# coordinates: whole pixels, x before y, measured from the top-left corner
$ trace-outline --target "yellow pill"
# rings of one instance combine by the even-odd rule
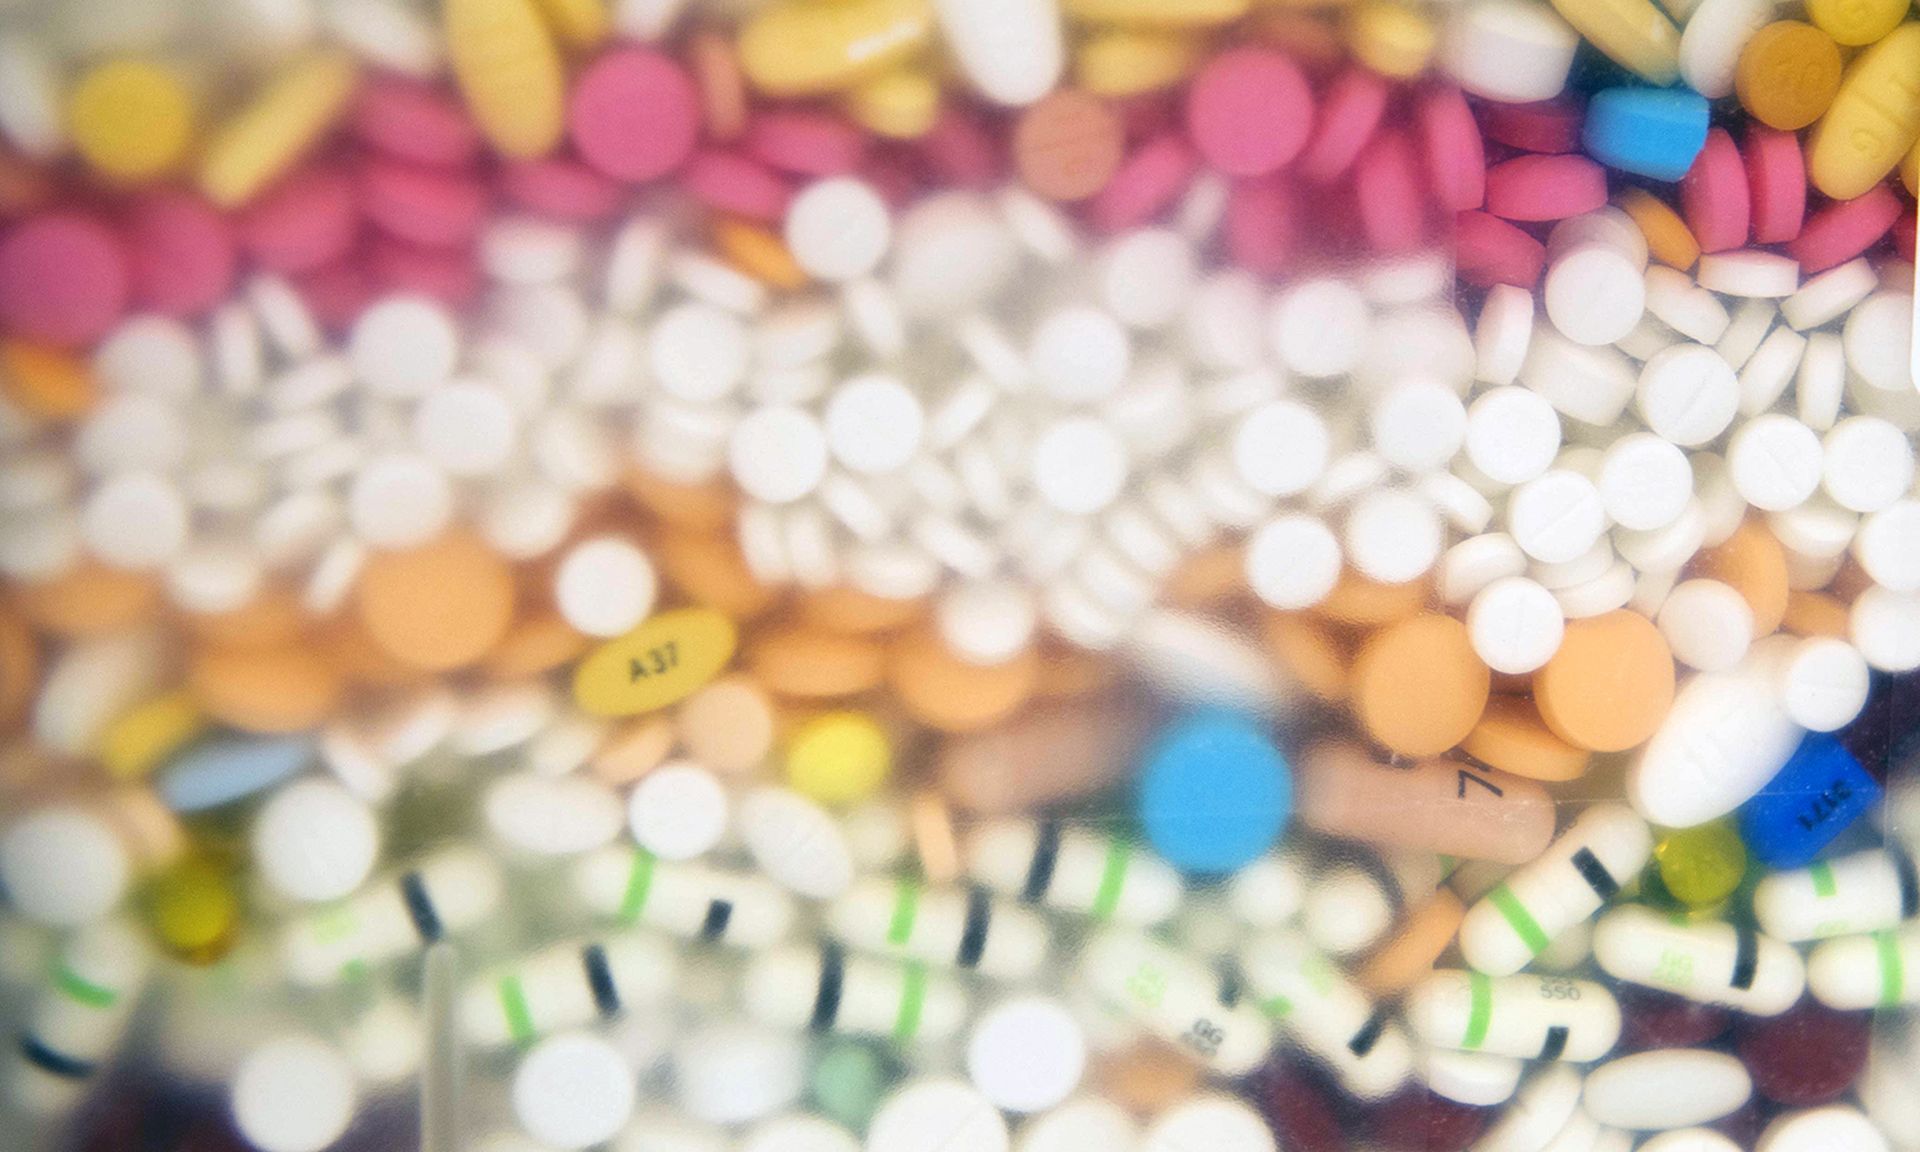
[[[68,120],[74,144],[81,156],[103,175],[115,180],[136,181],[169,174],[183,162],[194,134],[193,100],[182,78],[167,68],[140,61],[124,60],[105,63],[89,71],[75,87],[69,99]]]
[[[597,716],[624,716],[650,711],[678,702],[713,679],[731,661],[738,637],[732,619],[712,609],[694,608],[659,613],[624,636],[605,643],[588,654],[576,668],[573,686],[576,703],[582,710]]]
[[[481,131],[506,156],[526,159],[546,153],[559,143],[564,129],[565,76],[559,49],[532,0],[447,0],[443,12],[443,25],[455,79]]]
[[[1807,0],[1805,7],[1808,20],[1824,31],[1838,43],[1845,46],[1863,46],[1877,42],[1899,25],[1909,8],[1909,0]]]
[[[155,697],[135,707],[110,723],[101,736],[98,757],[103,767],[115,778],[126,780],[144,778],[161,762],[205,730],[208,719],[191,693],[181,690]]]
[[[750,84],[774,97],[816,95],[843,90],[903,62],[929,44],[935,23],[929,0],[841,0],[831,4],[811,0],[789,0],[761,10],[742,27],[738,40],[739,62]]]
[[[1197,39],[1180,33],[1114,30],[1094,35],[1079,47],[1074,59],[1074,73],[1077,85],[1093,95],[1116,98],[1163,90],[1181,82],[1197,67],[1202,49]]]
[[[547,21],[561,41],[576,48],[591,48],[605,41],[611,32],[611,18],[604,0],[539,0],[541,9]]]
[[[849,115],[864,127],[880,136],[896,139],[917,139],[932,129],[940,111],[940,89],[936,80],[926,72],[900,68],[861,82],[846,95],[846,109]]]
[[[1893,170],[1920,139],[1920,21],[1902,25],[1856,58],[1847,70],[1833,104],[1812,130],[1808,147],[1810,177],[1815,186],[1829,198],[1845,200],[1861,196]]]
[[[300,59],[284,69],[264,89],[214,133],[200,165],[199,181],[207,196],[225,208],[245,203],[294,164],[332,128],[346,109],[355,89],[358,69],[351,57],[336,51],[320,51]]]
[[[1553,0],[1553,6],[1563,18],[1608,57],[1652,83],[1665,86],[1678,80],[1679,33],[1670,19],[1649,0]]]
[[[1920,196],[1920,141],[1916,141],[1914,148],[1910,150],[1901,168],[1901,179],[1910,194]]]
[[[884,729],[866,713],[839,710],[818,716],[802,724],[788,742],[786,759],[787,779],[796,790],[825,805],[845,805],[855,803],[871,796],[888,777],[892,764],[892,745]]]
[[[1349,13],[1346,28],[1346,38],[1350,51],[1365,66],[1386,77],[1409,80],[1423,71],[1432,55],[1437,34],[1433,21],[1418,11],[1390,1],[1361,4]]]
[[[1064,11],[1072,19],[1097,23],[1170,27],[1203,27],[1227,23],[1243,17],[1251,9],[1251,0],[1065,0]]]
[[[211,964],[225,955],[234,943],[240,906],[230,878],[224,868],[203,857],[188,857],[154,879],[146,893],[145,906],[151,928],[162,946],[176,957],[194,964]]]
[[[1699,909],[1719,905],[1737,888],[1746,870],[1747,852],[1737,832],[1725,822],[1715,822],[1668,833],[1656,844],[1655,855],[1660,879],[1670,894],[1691,908]]]

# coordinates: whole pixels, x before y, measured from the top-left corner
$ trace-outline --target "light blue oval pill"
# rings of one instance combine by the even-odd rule
[[[1233,712],[1210,710],[1190,714],[1164,727],[1147,746],[1137,789],[1137,813],[1151,847],[1175,867],[1198,874],[1236,871],[1271,848],[1291,813],[1291,768],[1263,728],[1252,718]]]
[[[1686,175],[1705,142],[1709,126],[1709,102],[1692,90],[1620,87],[1595,92],[1587,105],[1582,137],[1586,154],[1608,167],[1665,181],[1677,181]]]
[[[301,772],[315,757],[314,743],[305,737],[227,737],[212,739],[193,746],[157,774],[154,785],[162,802],[178,813],[197,812],[219,807],[269,789]]]

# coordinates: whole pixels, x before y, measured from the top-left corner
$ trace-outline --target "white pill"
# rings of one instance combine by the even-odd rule
[[[511,1090],[513,1110],[523,1129],[542,1143],[564,1152],[586,1148],[611,1139],[631,1118],[637,1098],[637,1075],[617,1048],[604,1038],[574,1031],[540,1040],[526,1055],[514,1072]]]
[[[66,147],[68,138],[61,97],[62,81],[57,60],[40,38],[12,30],[0,40],[0,129],[18,150],[38,159],[51,159]]]
[[[975,1087],[994,1105],[1009,1112],[1026,1113],[1042,1111],[1063,1102],[1078,1086],[1086,1065],[1087,1041],[1074,1015],[1061,1002],[1047,996],[1031,995],[1008,1000],[986,1011],[974,1024],[967,1048],[967,1069]]]
[[[688,760],[663,765],[648,773],[629,795],[628,821],[636,842],[662,860],[688,860],[704,854],[718,844],[728,825],[728,800],[726,790],[712,772]]]
[[[284,279],[276,275],[262,273],[246,283],[244,291],[267,343],[287,360],[302,360],[319,353],[323,342],[322,334],[312,314],[297,291]],[[375,353],[391,351],[391,345],[401,342],[399,337],[409,335],[410,324],[394,324],[400,335],[382,334],[375,342]],[[434,346],[445,343],[437,336],[430,338]],[[361,314],[361,321],[366,320],[370,310]],[[446,358],[450,371],[452,358],[449,354]]]
[[[1878,276],[1866,257],[1858,257],[1812,277],[1792,296],[1782,301],[1780,307],[1781,316],[1794,328],[1803,331],[1818,327],[1847,314],[1870,295],[1878,285]]]
[[[1635,395],[1635,373],[1631,362],[1617,348],[1589,347],[1572,343],[1547,324],[1536,323],[1533,338],[1519,376],[1522,385],[1546,398],[1556,411],[1571,419],[1599,427],[1612,426]]]
[[[1838,419],[1845,392],[1847,371],[1841,338],[1833,332],[1815,332],[1808,337],[1807,345],[1803,352],[1794,383],[1796,412],[1803,423],[1818,431],[1829,430]]]
[[[807,1046],[801,1037],[740,1024],[711,1025],[689,1035],[673,1051],[673,1080],[678,1104],[685,1112],[705,1122],[730,1125],[753,1120],[785,1108],[800,1096],[806,1072]]]
[[[106,397],[88,413],[74,437],[72,448],[74,458],[90,475],[101,476],[124,470],[168,471],[179,467],[188,456],[189,432],[186,420],[187,410],[179,399],[143,392],[125,392]]]
[[[1529,673],[1543,666],[1558,649],[1564,632],[1564,614],[1551,592],[1536,582],[1522,577],[1506,577],[1488,584],[1474,596],[1466,618],[1474,651],[1494,671],[1516,674]]]
[[[1902,499],[1864,517],[1852,542],[1852,554],[1867,574],[1879,585],[1897,592],[1920,591],[1920,499]]]
[[[1782,707],[1794,722],[1811,731],[1834,731],[1851,722],[1865,706],[1870,688],[1870,672],[1866,661],[1852,645],[1838,638],[1818,636],[1794,641],[1783,637],[1767,641],[1769,655],[1774,659],[1772,673]]]
[[[812,899],[830,899],[840,894],[852,881],[854,865],[843,829],[825,810],[807,798],[786,788],[764,787],[747,794],[738,807],[738,827],[749,852],[767,876],[783,886]]]
[[[1872,587],[1857,595],[1850,612],[1849,637],[1871,667],[1887,672],[1902,672],[1920,668],[1920,593],[1893,591],[1883,587]]]
[[[1644,279],[1647,312],[1685,338],[1710,346],[1725,336],[1731,318],[1726,308],[1714,294],[1696,285],[1692,278],[1682,271],[1657,264],[1646,268]]]
[[[560,615],[575,629],[589,636],[612,637],[625,634],[643,621],[654,608],[659,584],[652,564],[645,553],[627,538],[609,534],[588,539],[572,546],[562,558],[554,576],[553,598]]]
[[[977,310],[1006,285],[1019,270],[1023,241],[1039,249],[1062,244],[1069,253],[1077,246],[1074,234],[1055,208],[1009,187],[1002,192],[1004,206],[1021,205],[1002,216],[987,197],[973,191],[955,191],[924,197],[905,210],[897,224],[888,280],[900,310],[915,318],[951,317]]]
[[[1788,257],[1757,250],[1743,250],[1702,255],[1695,275],[1701,286],[1722,295],[1748,298],[1777,299],[1791,296],[1799,287],[1799,270],[1797,262]]]
[[[357,537],[372,547],[400,549],[422,544],[439,533],[453,519],[455,494],[446,473],[426,457],[413,452],[388,452],[368,460],[355,472],[348,494],[348,519]]]
[[[830,452],[839,463],[858,474],[888,473],[905,465],[920,448],[926,417],[919,397],[896,377],[875,373],[848,380],[833,391],[825,409],[825,432]]]
[[[1855,416],[1837,423],[1824,438],[1822,486],[1838,505],[1857,512],[1872,513],[1893,503],[1911,488],[1915,473],[1913,446],[1901,429],[1884,420],[1870,416]]]
[[[1085,403],[1103,399],[1117,390],[1126,377],[1131,363],[1131,344],[1125,328],[1108,312],[1086,305],[1066,305],[1047,314],[1034,329],[1027,354],[1033,378],[1049,396],[1066,403]]]
[[[476,381],[457,381],[432,390],[415,410],[412,422],[412,439],[421,452],[451,475],[465,477],[490,475],[503,469],[511,459],[516,444],[518,417],[505,391],[493,385]]]
[[[1684,448],[1708,443],[1727,428],[1738,409],[1739,391],[1735,372],[1712,348],[1688,342],[1665,349],[1646,362],[1639,375],[1635,400],[1638,413],[1654,433]]]
[[[1442,1048],[1427,1048],[1422,1057],[1422,1077],[1430,1090],[1441,1097],[1474,1107],[1491,1107],[1507,1102],[1516,1090],[1525,1062],[1508,1057]]]
[[[534,477],[523,477],[500,485],[488,493],[479,514],[478,528],[490,547],[512,559],[523,560],[546,554],[562,541],[572,526],[576,509],[573,497],[566,489]]]
[[[999,105],[1020,106],[1033,103],[1051,91],[1058,81],[1066,60],[1061,24],[1054,5],[1033,0],[942,0],[934,6],[941,22],[944,45],[957,59],[967,78],[980,93]]]
[[[1177,1103],[1159,1114],[1148,1127],[1142,1138],[1141,1152],[1275,1152],[1277,1145],[1271,1129],[1261,1115],[1240,1098],[1222,1093],[1202,1093]]]
[[[842,1126],[819,1116],[799,1113],[791,1113],[763,1120],[746,1134],[739,1145],[739,1152],[860,1152],[860,1142]],[[724,1137],[715,1135],[711,1149],[704,1144],[692,1149],[679,1142],[666,1147],[657,1141],[635,1141],[628,1135],[619,1146],[625,1152],[725,1152]],[[709,1134],[703,1133],[694,1139],[705,1141]]]
[[[63,928],[81,925],[99,919],[121,903],[131,876],[127,850],[103,817],[74,805],[58,804],[39,808],[19,818],[0,833],[0,883],[4,883],[11,908],[30,921]]]
[[[1031,590],[1022,583],[1004,579],[967,581],[954,585],[943,594],[935,609],[935,621],[948,647],[965,660],[984,665],[1002,664],[1027,650],[1033,642],[1038,623],[1038,608]]]
[[[1199,284],[1188,300],[1181,323],[1186,347],[1204,367],[1221,371],[1243,371],[1260,365],[1267,357],[1261,319],[1266,297],[1262,285],[1251,274],[1237,270],[1217,271]]]
[[[1756,1152],[1880,1152],[1888,1152],[1888,1142],[1874,1122],[1856,1108],[1845,1104],[1836,1104],[1817,1108],[1803,1109],[1784,1113],[1768,1124],[1755,1146]]]
[[[1081,1095],[1024,1123],[1014,1143],[1015,1152],[1083,1152],[1087,1149],[1101,1149],[1105,1152],[1135,1152],[1139,1133],[1139,1125],[1126,1109],[1101,1096]]]
[[[1072,514],[1088,514],[1105,508],[1120,494],[1127,480],[1129,465],[1125,441],[1105,422],[1095,417],[1067,417],[1048,424],[1034,443],[1031,460],[1031,473],[1036,490],[1051,507]]]
[[[1167,229],[1140,229],[1113,242],[1099,257],[1096,274],[1100,299],[1106,311],[1130,327],[1150,330],[1165,327],[1180,315],[1193,291],[1196,269],[1193,248],[1181,234]]]
[[[1732,587],[1714,579],[1694,579],[1679,583],[1668,593],[1656,622],[1678,662],[1700,671],[1719,671],[1735,667],[1745,656],[1752,638],[1754,622],[1752,610],[1743,596]]]
[[[1807,339],[1791,329],[1783,326],[1772,330],[1738,373],[1739,409],[1745,415],[1755,415],[1772,408],[1794,378],[1807,344]]]
[[[886,203],[866,182],[850,177],[833,177],[806,186],[788,205],[783,234],[796,263],[812,277],[833,282],[853,280],[874,271],[885,255],[892,237],[892,219]]]
[[[1645,311],[1644,265],[1611,243],[1593,242],[1577,245],[1555,257],[1545,276],[1544,303],[1548,318],[1563,335],[1581,345],[1608,345],[1630,333]]]
[[[1233,438],[1233,464],[1239,478],[1256,491],[1273,497],[1301,493],[1314,483],[1326,468],[1331,449],[1330,435],[1324,420],[1307,405],[1291,400],[1277,400],[1258,407],[1241,418]]]
[[[1615,441],[1605,452],[1596,483],[1609,518],[1617,525],[1630,530],[1650,530],[1669,524],[1679,516],[1693,495],[1693,472],[1686,454],[1669,442],[1649,433],[1632,433]]]
[[[377,821],[367,805],[339,784],[323,779],[298,780],[275,792],[255,818],[250,835],[252,859],[265,881],[279,893],[297,901],[318,902],[340,899],[357,890],[369,874],[379,852],[380,834]]]
[[[746,376],[751,351],[746,328],[734,313],[710,304],[687,301],[662,313],[647,335],[647,362],[662,390],[679,399],[695,402],[713,402],[731,395]]]
[[[733,429],[728,450],[729,468],[736,482],[750,496],[771,503],[789,503],[810,494],[824,477],[829,461],[829,449],[824,429],[816,418],[798,407],[780,405],[760,408],[747,415]]]
[[[588,775],[548,775],[529,770],[498,777],[486,786],[481,804],[486,825],[499,844],[514,852],[534,857],[549,858],[579,855],[609,844],[620,832],[627,819],[619,798],[606,784]],[[536,750],[529,750],[527,758],[530,767]]]
[[[1388,462],[1409,472],[1423,472],[1443,467],[1460,449],[1466,434],[1467,412],[1452,388],[1434,381],[1410,380],[1392,386],[1373,400],[1370,412],[1370,432],[1375,451]]]
[[[1508,530],[1524,552],[1532,559],[1547,563],[1563,563],[1582,555],[1593,546],[1607,526],[1605,507],[1597,487],[1584,474],[1558,467],[1515,488],[1507,508]]]
[[[1006,1152],[1010,1143],[1005,1121],[994,1104],[968,1083],[954,1078],[924,1077],[909,1081],[882,1102],[869,1124],[865,1152]]]
[[[1640,229],[1622,209],[1611,205],[1557,221],[1549,231],[1546,241],[1546,252],[1550,263],[1577,249],[1596,244],[1611,248],[1625,256],[1638,270],[1647,267],[1648,249]]]
[[[1449,305],[1432,304],[1399,308],[1378,316],[1364,344],[1362,358],[1351,374],[1371,389],[1378,389],[1410,376],[1441,381],[1465,395],[1473,379],[1476,359],[1473,338],[1462,316]]]
[[[1594,1120],[1612,1127],[1640,1130],[1680,1128],[1708,1123],[1734,1112],[1751,1097],[1752,1081],[1743,1063],[1734,1055],[1706,1050],[1674,1048],[1649,1051],[1616,1058],[1589,1071],[1581,1105]]]
[[[1301,514],[1286,514],[1265,522],[1248,537],[1245,553],[1245,569],[1248,586],[1266,603],[1283,611],[1308,608],[1324,600],[1338,581],[1341,568],[1340,544],[1332,531],[1318,518]]]
[[[1550,99],[1562,92],[1581,38],[1550,6],[1523,0],[1477,0],[1449,19],[1439,53],[1440,64],[1467,92],[1504,103],[1525,103]]]
[[[1444,539],[1444,527],[1436,511],[1424,500],[1408,492],[1390,488],[1370,492],[1355,502],[1348,514],[1343,534],[1344,551],[1354,567],[1371,579],[1384,583],[1402,583],[1426,573],[1439,558]]]
[[[173,481],[151,472],[126,472],[113,475],[98,485],[88,497],[81,512],[81,533],[89,552],[108,565],[136,570],[163,566],[179,556],[186,545],[190,528],[190,510],[185,496]]]
[[[1823,450],[1819,436],[1792,417],[1772,412],[1747,421],[1732,435],[1726,459],[1734,487],[1749,504],[1766,512],[1794,508],[1812,496],[1822,482]]]
[[[1701,0],[1686,19],[1678,48],[1678,64],[1681,76],[1689,87],[1709,99],[1719,99],[1733,94],[1736,68],[1743,48],[1755,33],[1774,16],[1774,5],[1767,0]]]
[[[1366,352],[1371,319],[1366,301],[1356,288],[1344,281],[1326,278],[1303,281],[1283,290],[1275,299],[1268,321],[1268,339],[1277,358],[1288,368],[1303,375],[1315,377],[1338,376],[1350,371]]]
[[[448,381],[454,369],[460,345],[456,322],[445,307],[431,298],[415,295],[395,295],[376,302],[359,315],[349,336],[348,351],[356,377],[374,394],[392,398],[415,398]]]
[[[1527,569],[1526,557],[1510,536],[1504,533],[1483,533],[1459,542],[1447,551],[1440,562],[1438,588],[1442,601],[1450,605],[1465,604],[1484,587],[1499,579],[1522,575]]]
[[[1464,444],[1470,461],[1485,476],[1504,485],[1514,485],[1532,479],[1550,467],[1561,445],[1561,429],[1558,415],[1545,398],[1525,388],[1505,386],[1493,388],[1479,396],[1468,410]]]
[[[1489,290],[1476,323],[1474,334],[1475,360],[1475,379],[1497,386],[1511,385],[1517,377],[1531,342],[1535,312],[1533,295],[1529,290],[1511,285],[1496,285]]]
[[[488,224],[481,234],[479,247],[482,265],[493,279],[512,284],[540,284],[564,279],[571,275],[579,263],[583,245],[580,233],[564,224],[532,216],[515,215],[500,218]]]
[[[1885,391],[1911,391],[1915,386],[1910,363],[1914,341],[1914,298],[1912,293],[1893,290],[1882,290],[1874,293],[1851,311],[1843,329],[1843,342],[1849,366],[1860,379],[1873,388]]]
[[[358,1108],[356,1076],[346,1057],[329,1044],[309,1036],[291,1035],[270,1040],[249,1052],[238,1064],[231,1088],[231,1106],[236,1127],[249,1144],[263,1152],[318,1152],[337,1141],[352,1121]]]
[[[1771,301],[1763,299],[1744,299],[1734,308],[1726,331],[1714,345],[1715,349],[1736,371],[1742,367],[1760,345],[1771,329],[1777,316],[1777,306]]]
[[[1599,574],[1580,583],[1556,590],[1552,593],[1567,619],[1574,620],[1590,618],[1625,607],[1632,599],[1636,591],[1635,572],[1625,561],[1615,561]]]
[[[212,539],[197,542],[182,552],[166,569],[166,587],[170,602],[185,611],[207,615],[214,615],[239,609],[253,601],[265,580],[264,565],[257,550],[248,542],[235,539]]]

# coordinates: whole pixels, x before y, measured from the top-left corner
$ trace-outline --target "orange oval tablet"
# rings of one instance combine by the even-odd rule
[[[364,567],[357,591],[358,614],[371,638],[396,659],[415,668],[443,671],[474,663],[501,641],[513,619],[515,594],[513,573],[505,562],[471,534],[457,530],[413,549],[372,553]]]
[[[859,694],[877,687],[885,677],[886,647],[872,639],[850,636],[806,625],[786,625],[767,629],[747,644],[746,664],[759,683],[776,694],[802,699],[829,699]]]
[[[1306,826],[1327,834],[1392,848],[1513,864],[1528,862],[1546,848],[1553,835],[1556,814],[1553,800],[1541,784],[1511,774],[1448,760],[1428,759],[1403,768],[1384,764],[1356,744],[1337,742],[1311,747],[1294,765],[1295,813]]]
[[[1592,754],[1559,738],[1542,720],[1533,701],[1523,696],[1492,696],[1479,722],[1461,744],[1461,752],[1490,767],[1520,776],[1552,783],[1577,779],[1588,770]]]
[[[1345,625],[1372,626],[1399,620],[1419,611],[1430,602],[1430,586],[1424,578],[1398,584],[1378,583],[1350,569],[1345,569],[1330,594],[1310,611],[1318,615]]]
[[[309,620],[298,596],[289,589],[275,586],[263,589],[246,604],[225,612],[210,614],[187,613],[182,616],[188,629],[205,642],[219,647],[244,647],[286,644],[302,634]]]
[[[37,641],[23,619],[8,611],[0,611],[0,732],[9,729],[24,716],[38,689],[39,655]]]
[[[1041,645],[1041,663],[1035,686],[1035,696],[1045,699],[1070,699],[1084,697],[1110,687],[1119,677],[1118,662],[1104,655],[1063,643],[1057,643],[1043,637]]]
[[[781,593],[756,579],[746,565],[737,545],[729,537],[694,531],[671,529],[662,532],[654,546],[653,557],[668,582],[696,603],[710,607],[743,621],[759,617],[779,601]]]
[[[1038,196],[1067,203],[1088,198],[1105,187],[1120,164],[1125,144],[1125,126],[1119,114],[1103,100],[1076,88],[1059,88],[1024,110],[1015,124],[1012,141],[1013,164],[1021,180]]]
[[[87,362],[82,358],[66,350],[21,340],[0,340],[0,391],[27,415],[50,421],[72,421],[92,409],[98,398],[98,388]]]
[[[715,250],[734,268],[774,289],[792,291],[806,286],[810,282],[807,273],[800,267],[780,236],[765,227],[746,221],[722,217],[714,223],[712,230]]]
[[[1351,703],[1358,719],[1373,740],[1404,756],[1433,756],[1453,748],[1470,732],[1486,705],[1490,688],[1490,672],[1474,651],[1465,625],[1451,617],[1428,612],[1378,630],[1363,643],[1353,665]]]
[[[1785,551],[1770,530],[1758,518],[1749,518],[1722,544],[1699,553],[1688,567],[1692,575],[1720,580],[1736,589],[1748,603],[1754,617],[1753,634],[1756,640],[1777,631],[1785,615],[1790,587]]]
[[[1792,591],[1789,595],[1782,621],[1783,629],[1797,636],[1847,638],[1850,626],[1849,607],[1836,598],[1816,592]]]
[[[722,773],[746,773],[758,767],[772,749],[775,740],[776,718],[773,702],[765,689],[745,675],[729,675],[706,685],[681,704],[676,717],[676,729],[689,756],[706,766]]]
[[[1649,738],[1658,728],[1673,702],[1676,672],[1669,647],[1653,623],[1636,612],[1623,609],[1597,616],[1568,622],[1559,650],[1534,676],[1535,702],[1541,717],[1556,735],[1570,743],[1596,752],[1617,752],[1633,748]]]
[[[1778,130],[1795,131],[1816,122],[1832,103],[1840,88],[1842,69],[1840,48],[1826,32],[1804,21],[1782,20],[1766,25],[1753,34],[1742,49],[1735,70],[1735,90],[1741,105],[1757,120]]]
[[[496,646],[485,655],[481,666],[488,674],[504,680],[520,680],[558,668],[579,658],[593,643],[592,639],[574,628],[555,612],[544,611],[518,619],[512,624]]]
[[[926,613],[925,599],[892,599],[875,596],[848,586],[838,585],[803,594],[796,605],[800,616],[807,621],[833,630],[862,635],[891,632],[917,621]]]
[[[915,795],[912,802],[910,820],[915,850],[921,873],[929,882],[939,884],[950,883],[958,878],[960,871],[959,851],[952,814],[943,797],[932,791],[924,791]]]
[[[703,29],[689,36],[687,47],[687,62],[693,73],[701,97],[703,133],[713,140],[724,141],[737,137],[745,128],[748,112],[748,98],[743,75],[731,38],[716,31]]]
[[[1103,1057],[1092,1077],[1102,1095],[1142,1117],[1159,1113],[1191,1095],[1198,1089],[1201,1072],[1196,1062],[1164,1042],[1147,1037],[1120,1052]]]
[[[626,471],[621,478],[622,487],[635,502],[667,524],[703,532],[730,532],[736,497],[729,485],[721,481],[697,485],[683,484],[668,480],[642,468],[635,467]]]
[[[1392,937],[1372,954],[1355,975],[1356,982],[1376,999],[1388,999],[1409,989],[1427,975],[1452,942],[1465,915],[1466,907],[1461,897],[1443,886],[1434,895],[1407,914]]]
[[[1645,190],[1635,188],[1621,194],[1616,203],[1634,222],[1647,242],[1650,255],[1659,262],[1683,271],[1691,269],[1699,259],[1700,245],[1683,219],[1672,207]]]
[[[151,616],[161,603],[158,581],[146,574],[110,568],[84,559],[52,579],[15,586],[15,602],[22,615],[38,630],[67,638],[88,638],[120,631]]]
[[[199,653],[189,666],[188,687],[207,715],[231,727],[258,733],[290,733],[312,728],[328,717],[341,699],[343,684],[338,668],[307,644],[236,649],[210,648]]]
[[[665,762],[674,749],[677,739],[674,723],[664,715],[637,717],[610,735],[588,762],[589,771],[603,782],[618,787],[634,782]]]
[[[1030,646],[1008,661],[995,665],[978,665],[962,659],[949,650],[931,626],[919,626],[894,640],[887,665],[887,681],[908,713],[920,722],[947,732],[978,731],[1013,715],[1032,695],[1038,672],[1039,654]]]
[[[1269,650],[1292,679],[1321,700],[1338,703],[1348,697],[1352,649],[1345,639],[1331,627],[1304,613],[1267,611],[1262,613],[1263,634]]]

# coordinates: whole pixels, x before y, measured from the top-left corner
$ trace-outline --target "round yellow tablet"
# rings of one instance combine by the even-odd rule
[[[74,144],[81,156],[105,177],[122,181],[137,181],[165,175],[179,168],[193,140],[195,118],[192,98],[183,80],[167,68],[138,60],[118,60],[96,66],[81,78],[69,96],[68,119]]]
[[[886,779],[892,767],[892,747],[886,731],[869,715],[855,711],[835,711],[812,718],[798,728],[788,742],[786,761],[787,778],[796,790],[825,805],[848,805],[868,798]]]

